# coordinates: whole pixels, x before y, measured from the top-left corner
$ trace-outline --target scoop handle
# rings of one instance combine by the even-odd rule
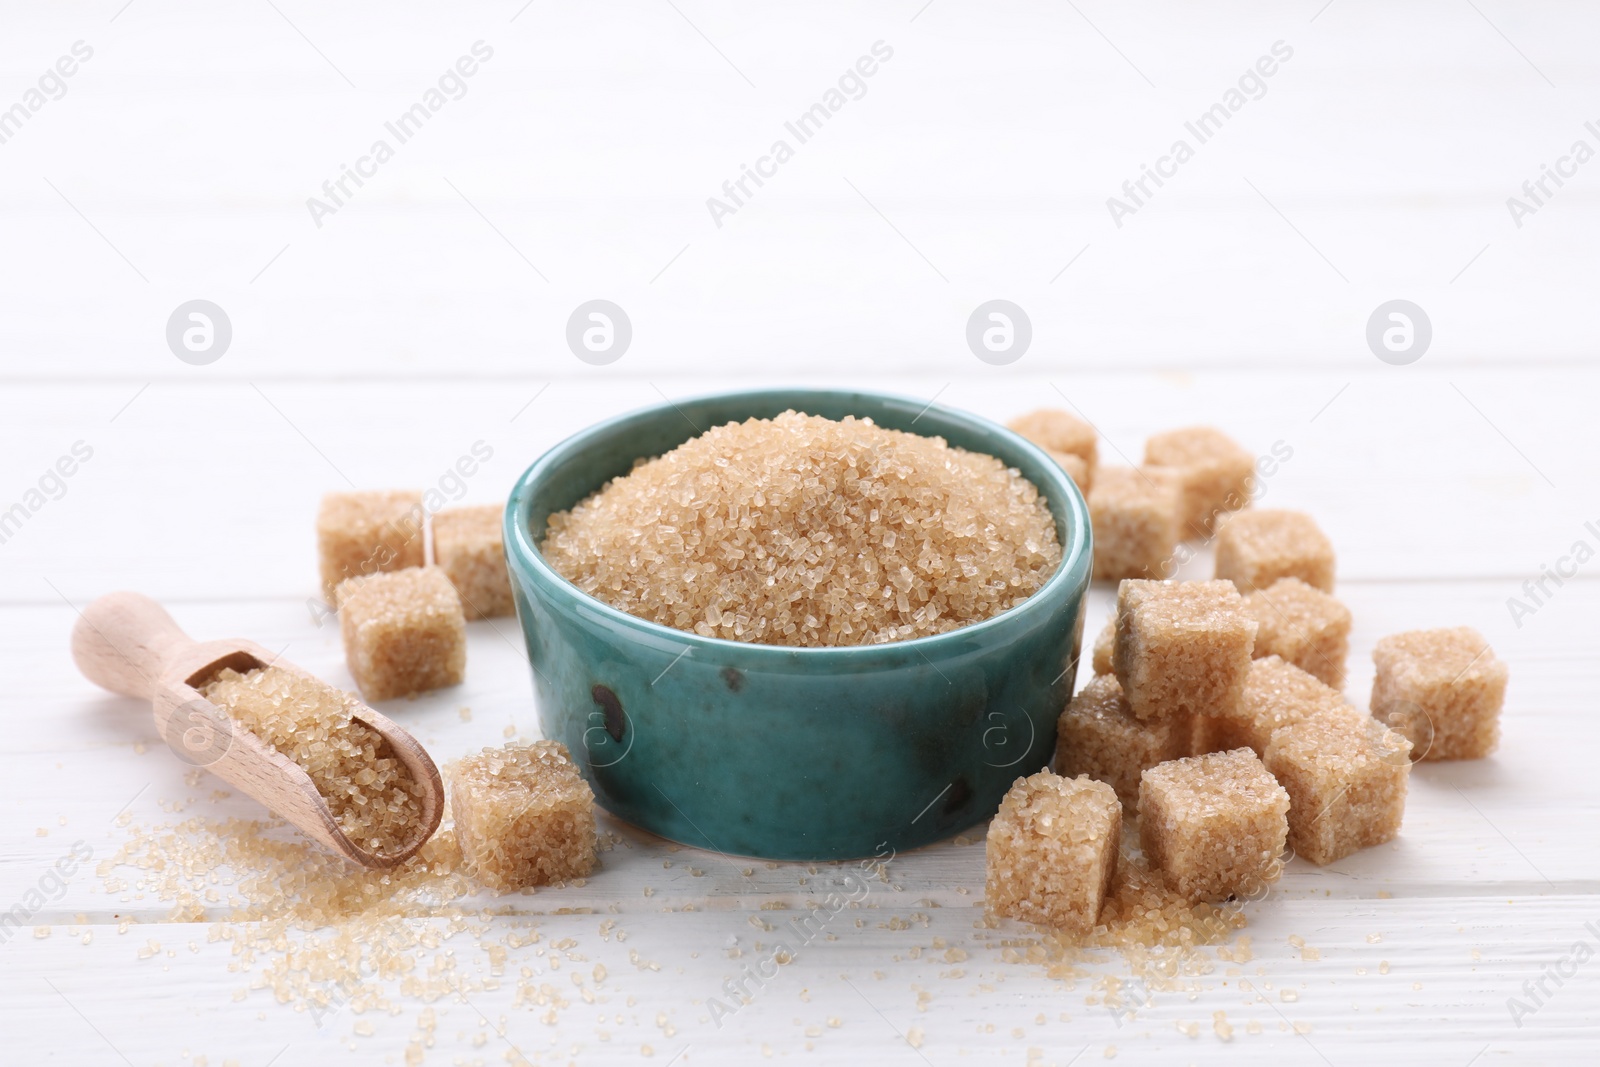
[[[71,641],[73,658],[81,673],[92,682],[110,691],[147,700],[153,697],[165,664],[178,652],[194,644],[163,607],[147,596],[122,590],[99,597],[86,607],[74,626]]]

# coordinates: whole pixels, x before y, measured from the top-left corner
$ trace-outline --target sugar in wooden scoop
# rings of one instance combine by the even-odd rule
[[[541,551],[554,569],[590,595],[636,616],[703,636],[789,646],[846,646],[897,641],[945,632],[1008,611],[1040,589],[1061,561],[1054,520],[1035,486],[996,458],[951,447],[943,439],[884,429],[862,419],[833,420],[789,411],[775,417],[721,425],[654,459],[646,460],[570,510],[551,516]]]
[[[415,839],[422,816],[423,787],[378,732],[353,716],[363,705],[352,695],[290,671],[270,666],[241,673],[227,667],[199,690],[203,696],[227,712],[232,720],[302,767],[325,800],[338,826],[355,845],[377,855],[399,852]]]

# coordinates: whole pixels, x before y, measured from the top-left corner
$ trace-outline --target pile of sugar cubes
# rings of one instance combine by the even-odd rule
[[[338,612],[348,666],[362,695],[369,701],[382,701],[461,683],[465,666],[465,621],[514,613],[501,536],[501,506],[493,505],[443,509],[431,515],[432,561],[427,560],[425,528],[430,517],[420,491],[333,492],[324,497],[315,523],[323,594]]]
[[[323,498],[316,523],[322,590],[337,611],[348,667],[365,700],[387,700],[459,684],[465,671],[466,620],[515,614],[513,597],[504,556],[500,505],[457,507],[430,513],[418,491],[335,492]],[[581,877],[593,866],[596,844],[593,795],[565,748],[556,742],[542,741],[489,748],[447,766],[456,833],[467,869],[486,887],[503,892]],[[431,528],[431,563],[426,550]]]
[[[1333,593],[1335,564],[1333,546],[1309,516],[1295,511],[1250,509],[1256,460],[1222,433],[1205,427],[1173,431],[1150,439],[1144,468],[1095,469],[1093,428],[1063,412],[1035,412],[1011,426],[1053,453],[1087,494],[1095,542],[1095,576],[1119,580],[1116,612],[1092,647],[1093,677],[1060,715],[1055,767],[1015,782],[988,831],[986,903],[993,913],[1086,933],[1116,884],[1124,814],[1136,816],[1138,846],[1170,890],[1195,903],[1245,897],[1280,877],[1287,852],[1321,866],[1396,837],[1413,761],[1484,758],[1496,745],[1508,670],[1477,632],[1467,627],[1401,633],[1379,640],[1373,654],[1377,670],[1367,715],[1342,695],[1352,617]],[[1167,580],[1183,535],[1214,539],[1215,580],[1178,582]]]
[[[1495,747],[1508,672],[1479,634],[1467,627],[1395,634],[1378,642],[1370,715],[1353,707],[1342,694],[1352,617],[1334,595],[1334,547],[1303,512],[1249,508],[1261,462],[1215,428],[1184,428],[1150,438],[1142,467],[1099,467],[1095,429],[1063,411],[1038,411],[1011,425],[1046,450],[1085,492],[1093,526],[1095,578],[1119,581],[1116,613],[1092,646],[1093,677],[1060,714],[1054,767],[1016,781],[987,831],[986,904],[993,913],[1083,933],[1092,930],[1118,884],[1125,816],[1133,819],[1144,860],[1172,892],[1193,903],[1243,898],[1279,878],[1287,851],[1321,866],[1396,837],[1413,760],[1480,759]],[[422,493],[354,492],[326,496],[316,522],[323,588],[338,610],[348,666],[366,700],[384,700],[460,683],[465,666],[465,620],[514,613],[496,506],[457,508],[431,516],[431,563]],[[595,860],[594,795],[563,745],[542,741],[482,750],[447,767],[456,831],[467,867],[485,886],[502,892],[585,876]],[[1214,580],[1172,582],[1183,542],[1208,538],[1216,549]]]

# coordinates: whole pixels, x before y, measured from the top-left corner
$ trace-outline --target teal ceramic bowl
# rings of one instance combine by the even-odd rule
[[[783,860],[830,860],[882,855],[937,841],[990,818],[1013,780],[1048,765],[1054,752],[1057,719],[1074,686],[1092,558],[1089,517],[1083,497],[1062,469],[1034,445],[989,420],[909,398],[852,391],[777,389],[731,393],[668,403],[607,420],[559,444],[531,466],[512,489],[503,527],[506,555],[531,665],[543,735],[565,744],[607,811],[670,840],[723,853]],[[947,634],[888,644],[842,648],[789,648],[705,638],[629,616],[580,591],[550,568],[539,552],[549,514],[566,510],[644,458],[667,452],[704,429],[736,420],[777,415],[789,409],[831,418],[868,417],[883,427],[943,437],[953,446],[994,455],[1038,485],[1056,521],[1064,561],[1040,591],[1013,610]]]

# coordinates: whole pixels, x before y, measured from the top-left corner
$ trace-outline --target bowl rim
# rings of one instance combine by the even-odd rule
[[[883,643],[841,646],[788,646],[709,637],[647,620],[613,607],[579,588],[550,566],[534,543],[524,505],[543,476],[581,451],[589,442],[630,425],[672,414],[687,419],[681,408],[708,402],[756,402],[778,396],[799,397],[861,398],[915,406],[925,404],[921,399],[883,391],[806,386],[774,386],[700,394],[674,401],[670,399],[606,418],[573,434],[548,449],[519,476],[508,497],[502,523],[509,566],[524,568],[546,591],[564,600],[563,608],[580,609],[649,638],[717,651],[718,662],[733,657],[752,664],[815,660],[827,657],[860,661],[904,651],[922,655],[1009,628],[1025,629],[1057,606],[1057,601],[1088,587],[1092,565],[1090,516],[1084,495],[1065,470],[1039,446],[1001,424],[980,415],[928,401],[922,413],[936,412],[944,419],[1007,438],[1012,446],[1032,455],[1052,483],[1047,487],[1024,475],[1046,499],[1059,498],[1065,508],[1068,543],[1062,543],[1062,559],[1046,583],[1022,603],[989,618],[942,633]]]

